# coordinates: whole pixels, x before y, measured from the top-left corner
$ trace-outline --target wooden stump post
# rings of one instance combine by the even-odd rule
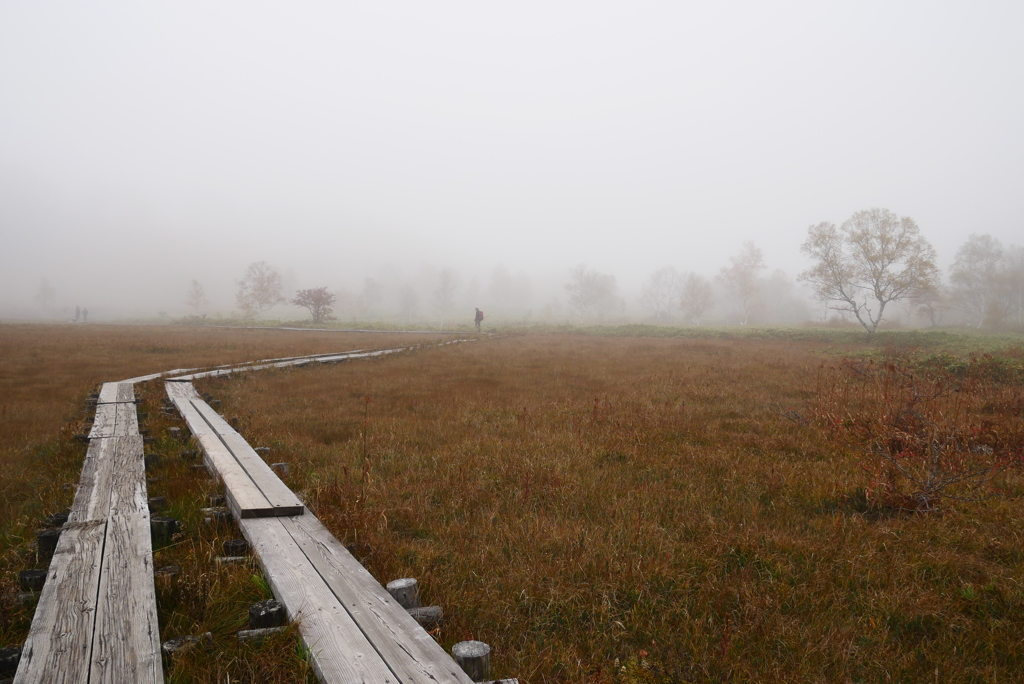
[[[42,589],[48,574],[47,570],[33,569],[19,572],[18,578],[19,584],[24,590],[38,593]]]
[[[0,678],[13,677],[17,669],[20,659],[22,651],[22,647],[6,647],[0,649]]]
[[[437,606],[430,606],[426,607],[419,607],[406,610],[420,625],[429,630],[437,627],[441,625],[443,621],[443,611],[441,607]]]
[[[386,589],[401,606],[406,609],[416,608],[420,607],[420,603],[418,593],[418,583],[416,579],[412,578],[404,578],[391,581],[387,584]]]
[[[150,518],[152,540],[153,544],[157,545],[169,543],[177,529],[177,521],[173,518],[161,516],[154,516]]]
[[[206,632],[199,636],[187,636],[174,638],[164,642],[161,646],[162,653],[166,658],[171,659],[176,654],[192,647],[197,644],[201,644],[208,651],[212,650],[214,645],[212,633]]]
[[[267,638],[286,629],[283,625],[278,627],[264,628],[252,630],[242,630],[237,633],[237,638],[239,643],[249,643],[254,645],[258,644]]]
[[[233,557],[242,556],[246,554],[248,550],[248,542],[244,539],[232,539],[230,540],[226,540],[223,544],[223,551],[226,556]]]
[[[37,555],[39,560],[50,559],[54,553],[61,533],[61,529],[50,529],[48,530],[43,530],[37,533]]]
[[[490,674],[490,648],[488,644],[478,641],[464,641],[453,645],[452,653],[456,661],[466,674],[475,682],[482,682],[488,679]]]
[[[67,522],[70,512],[68,511],[64,511],[56,513],[45,515],[44,520],[47,526],[54,527],[62,527]]]
[[[281,626],[285,624],[287,620],[285,609],[281,603],[274,599],[270,599],[252,605],[249,610],[249,626],[250,630],[262,629]]]
[[[176,583],[176,578],[182,568],[175,565],[162,567],[154,572],[154,580],[156,587],[166,590],[173,589]]]
[[[216,508],[213,507],[201,509],[204,523],[218,526],[222,525],[229,526],[233,521],[231,512],[223,508]]]

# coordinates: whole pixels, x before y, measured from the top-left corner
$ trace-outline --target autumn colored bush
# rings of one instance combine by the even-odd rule
[[[999,494],[999,475],[1009,468],[1020,466],[1024,455],[1024,432],[1020,418],[1024,402],[1021,366],[1011,358],[984,354],[961,359],[945,356],[921,358],[899,350],[879,358],[847,359],[837,365],[823,366],[812,408],[817,426],[835,433],[849,444],[870,479],[865,498],[878,508],[921,512],[938,510],[945,500],[976,501]]]

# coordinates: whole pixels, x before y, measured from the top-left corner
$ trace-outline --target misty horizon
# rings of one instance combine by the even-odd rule
[[[496,309],[490,286],[496,267],[529,281],[533,316],[564,294],[569,270],[579,263],[616,278],[617,294],[637,321],[644,318],[640,292],[653,271],[666,266],[714,278],[747,240],[764,250],[765,278],[780,268],[792,281],[811,264],[800,250],[809,226],[825,221],[840,224],[858,210],[879,206],[916,219],[945,272],[970,234],[989,234],[1007,246],[1024,242],[1022,113],[1024,7],[1006,1],[963,7],[903,4],[678,7],[673,5],[529,4],[500,9],[467,3],[344,8],[315,4],[281,8],[234,3],[156,7],[111,3],[8,4],[0,9],[0,225],[5,246],[0,267],[0,319],[43,316],[32,300],[43,278],[54,287],[57,308],[87,306],[95,320],[186,314],[185,294],[193,279],[204,283],[211,313],[233,314],[236,283],[249,263],[264,260],[280,270],[289,291],[323,286],[357,295],[370,277],[392,290],[415,283],[428,316],[431,275],[447,268],[460,274],[459,305]],[[794,282],[795,292],[816,315],[807,289]],[[284,305],[275,312],[300,317],[300,310]]]

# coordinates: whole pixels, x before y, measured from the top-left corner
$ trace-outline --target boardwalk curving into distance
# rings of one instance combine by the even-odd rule
[[[244,439],[199,396],[190,383],[174,379],[165,383],[166,391],[204,451],[204,463],[224,485],[225,495],[242,532],[255,553],[274,594],[285,607],[290,620],[297,623],[318,678],[324,682],[438,683],[469,684],[471,680],[442,648],[303,505]]]
[[[411,349],[404,347],[275,359],[210,369],[181,369],[102,385],[75,500],[54,554],[14,681],[94,684],[109,682],[163,682],[163,677],[153,577],[151,537],[142,440],[135,408],[134,383],[164,379],[167,393],[203,450],[206,467],[223,482],[230,509],[255,553],[273,591],[299,629],[318,678],[324,683],[378,682],[382,684],[472,684],[469,676],[308,510],[245,440],[195,392],[190,380],[241,372],[381,356]]]

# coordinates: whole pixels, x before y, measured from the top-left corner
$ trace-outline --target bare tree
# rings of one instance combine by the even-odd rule
[[[658,320],[667,321],[671,319],[678,305],[682,286],[682,278],[673,266],[666,266],[655,271],[651,274],[641,291],[640,301],[648,309],[652,311]]]
[[[886,306],[891,302],[913,297],[936,284],[938,275],[935,250],[921,234],[918,226],[911,217],[900,217],[886,209],[874,208],[857,212],[839,228],[828,222],[809,227],[808,236],[801,249],[816,262],[812,268],[802,273],[798,279],[810,283],[819,299],[831,302],[830,307],[839,311],[852,313],[870,335],[874,333],[882,319]]]
[[[433,298],[434,310],[441,319],[443,324],[447,322],[455,303],[455,294],[458,287],[458,276],[454,270],[445,268],[438,275],[437,284],[433,293]]]
[[[201,308],[209,303],[203,286],[198,280],[193,279],[189,288],[186,294],[186,303],[193,311],[195,315],[198,315]]]
[[[739,316],[740,325],[746,325],[752,312],[761,304],[758,297],[759,287],[759,273],[766,268],[761,250],[751,241],[746,241],[738,254],[730,258],[730,266],[722,268],[718,278],[728,293]]]
[[[702,318],[711,308],[714,303],[714,296],[712,284],[707,278],[691,271],[682,277],[679,299],[679,305],[685,319],[693,325],[699,325]]]
[[[299,290],[290,302],[295,305],[305,308],[310,312],[313,324],[318,324],[330,319],[337,297],[325,287]]]
[[[1002,274],[1003,248],[1000,242],[988,234],[982,235],[972,234],[958,250],[950,271],[951,295],[956,307],[965,313],[973,327],[980,328],[988,317],[1000,318],[998,308]]]
[[[286,301],[282,293],[282,281],[280,273],[264,260],[252,263],[248,266],[242,279],[237,281],[238,289],[236,296],[237,307],[247,316],[257,315],[261,317],[263,313],[279,303]]]
[[[52,311],[56,300],[56,290],[45,277],[41,277],[39,283],[36,293],[33,298],[35,302],[44,312],[49,313]]]
[[[419,304],[419,298],[415,289],[411,285],[407,284],[401,288],[399,295],[399,307],[401,316],[402,316],[404,325],[409,325],[417,316]]]
[[[583,263],[570,270],[570,281],[565,287],[568,295],[570,311],[582,322],[591,312],[603,318],[620,303],[617,295],[617,282],[613,275],[601,273],[595,270],[587,268]]]

